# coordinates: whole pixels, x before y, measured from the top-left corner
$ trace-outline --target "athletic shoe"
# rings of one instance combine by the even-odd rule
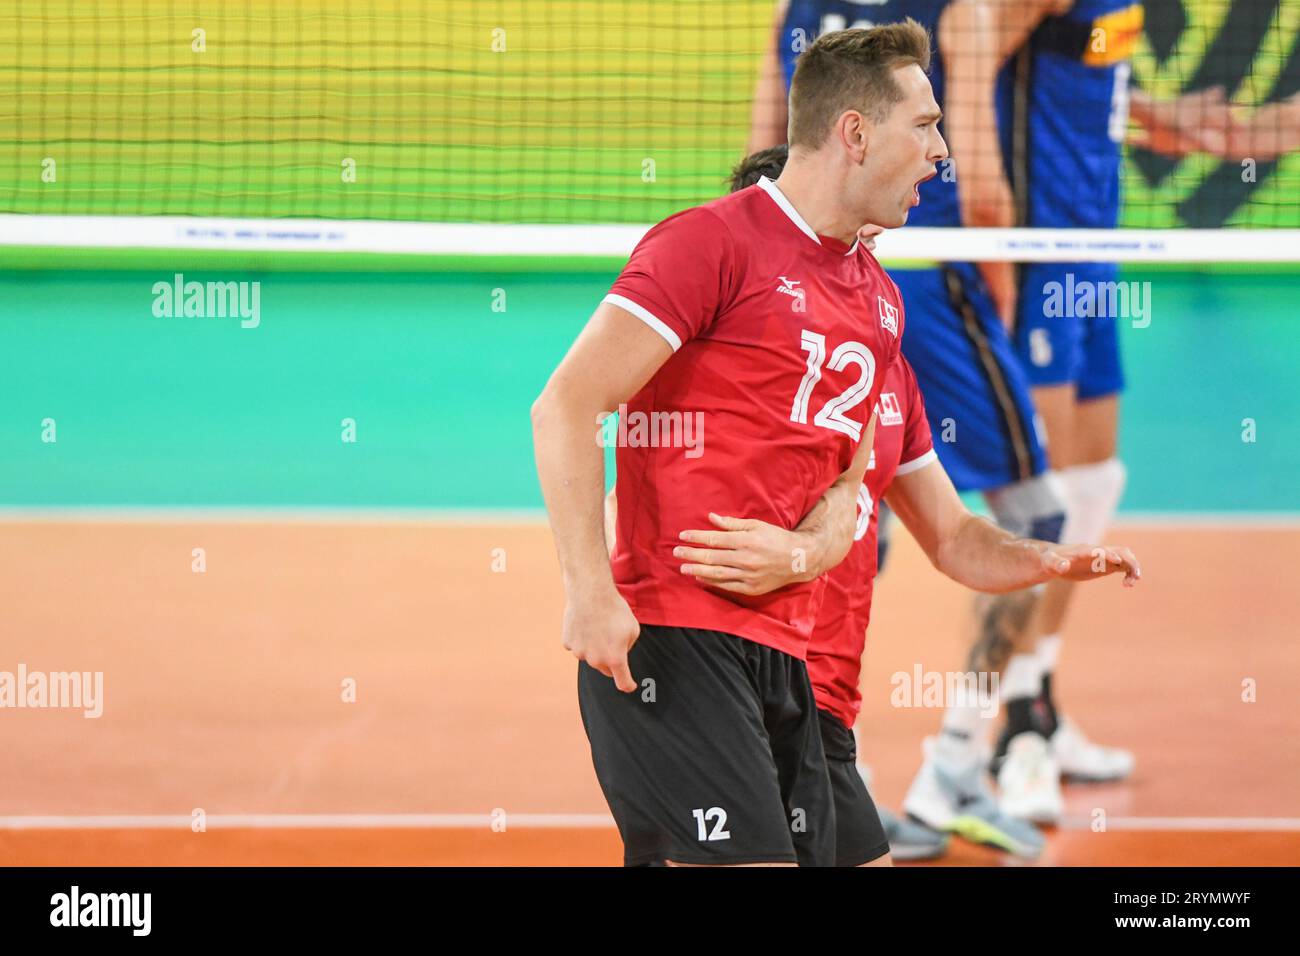
[[[1010,742],[1006,756],[998,773],[998,782],[1001,795],[1000,804],[1003,811],[1012,817],[1042,824],[1056,824],[1063,814],[1063,801],[1060,785],[1060,773],[1047,740],[1035,732],[1027,731],[1016,736]]]
[[[876,808],[889,844],[891,857],[898,861],[913,861],[934,859],[942,856],[947,850],[949,837],[918,822],[899,817],[878,803]],[[872,783],[869,767],[857,763],[857,770],[869,793]]]
[[[1043,848],[1044,838],[1031,824],[1011,817],[1002,810],[988,785],[985,775],[986,755],[978,748],[946,738],[928,737],[923,744],[924,761],[904,800],[903,809],[910,817],[932,829],[956,834],[972,842],[997,848],[1027,858],[1036,857]]]
[[[948,848],[949,836],[916,821],[900,817],[883,807],[877,809],[888,840],[892,859],[900,862],[936,859],[943,856]]]
[[[1073,722],[1063,716],[1056,732],[1051,739],[1051,747],[1062,775],[1069,780],[1084,782],[1107,782],[1125,779],[1133,773],[1135,761],[1132,752],[1119,748],[1103,746],[1090,742]]]

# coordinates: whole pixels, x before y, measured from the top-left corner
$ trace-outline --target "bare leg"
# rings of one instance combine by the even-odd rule
[[[1070,457],[1059,462],[1053,457],[1052,466],[1058,470],[1078,465],[1096,464],[1114,457],[1117,449],[1118,411],[1118,394],[1075,403],[1064,418]],[[1073,583],[1057,581],[1048,585],[1033,625],[1033,639],[1046,635],[1058,634],[1063,626],[1068,605],[1074,590]],[[1055,433],[1048,423],[1049,450],[1056,447]],[[1039,392],[1057,392],[1055,388],[1035,390],[1035,402],[1039,401]],[[1051,396],[1049,403],[1058,401],[1057,396]],[[1051,422],[1045,413],[1044,420]]]

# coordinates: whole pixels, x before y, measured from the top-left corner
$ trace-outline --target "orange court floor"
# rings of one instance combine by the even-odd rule
[[[575,661],[560,647],[561,588],[550,534],[544,524],[509,519],[192,517],[26,518],[0,520],[0,579],[4,584],[0,671],[103,673],[102,715],[89,718],[78,708],[5,708],[0,715],[0,865],[618,865],[621,847],[593,772],[576,704]],[[1095,739],[1130,747],[1137,755],[1137,773],[1125,783],[1067,788],[1065,818],[1037,863],[1055,865],[1300,865],[1300,601],[1291,571],[1300,563],[1300,526],[1188,521],[1121,524],[1108,540],[1133,546],[1144,566],[1141,586],[1126,591],[1115,577],[1080,592],[1068,626],[1058,681],[1060,705]],[[899,532],[879,585],[862,684],[861,757],[872,768],[876,798],[896,809],[919,762],[921,740],[938,727],[940,709],[891,706],[892,674],[963,670],[969,593],[934,572],[905,533]],[[1016,864],[1001,853],[956,841],[944,864]]]

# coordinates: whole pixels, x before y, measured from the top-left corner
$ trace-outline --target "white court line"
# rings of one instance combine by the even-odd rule
[[[204,817],[207,829],[304,829],[491,829],[494,818],[489,814],[209,814]],[[1251,831],[1300,832],[1300,818],[1271,817],[1109,817],[1106,821],[1106,830],[1147,831]],[[0,816],[0,830],[73,829],[191,829],[192,817],[185,814],[165,815],[112,815]],[[508,828],[563,828],[602,829],[615,827],[613,819],[605,814],[568,814],[506,813],[504,819]],[[1068,830],[1090,830],[1093,822],[1088,817],[1071,817],[1062,821],[1061,828]]]
[[[1260,831],[1293,832],[1300,831],[1300,818],[1234,817],[1107,817],[1105,821],[1106,830],[1120,830],[1149,832],[1164,831]],[[1060,825],[1063,830],[1092,830],[1092,819],[1084,817],[1064,818]]]
[[[1131,529],[1159,529],[1224,530],[1242,531],[1263,530],[1291,530],[1300,528],[1300,512],[1265,512],[1244,511],[1240,512],[1129,512],[1118,515],[1114,523],[1114,528]]]
[[[491,829],[495,818],[489,814],[207,814],[204,818],[206,828],[295,829],[309,828],[332,829]],[[73,829],[191,829],[192,817],[186,814],[164,815],[118,815],[0,816],[0,830]],[[540,828],[614,828],[613,818],[606,814],[535,814],[506,812],[503,819],[507,827]]]
[[[144,506],[104,507],[100,506],[20,507],[0,507],[0,523],[212,523],[386,525],[390,524],[439,525],[451,527],[545,525],[547,520],[544,509],[477,509],[233,506],[172,507]],[[1239,512],[1123,512],[1114,523],[1117,529],[1271,530],[1300,528],[1300,511],[1247,511]]]

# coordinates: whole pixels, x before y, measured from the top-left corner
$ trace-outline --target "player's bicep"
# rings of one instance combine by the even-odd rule
[[[921,467],[894,476],[885,496],[885,500],[907,528],[929,559],[934,563],[942,543],[955,533],[969,513],[956,491],[946,471],[935,457]]]
[[[673,353],[673,347],[661,332],[626,309],[608,302],[602,302],[551,377],[546,390],[552,394],[561,394],[604,410],[612,410],[638,392]]]

